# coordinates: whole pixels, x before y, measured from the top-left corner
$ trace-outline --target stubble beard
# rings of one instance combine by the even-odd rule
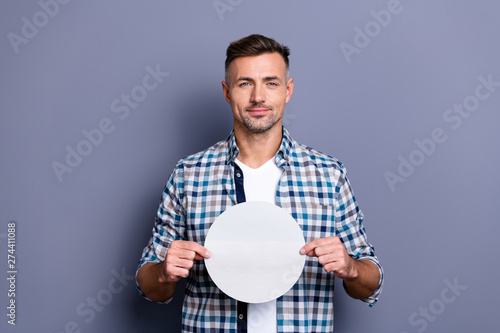
[[[255,133],[263,133],[271,129],[281,118],[277,119],[273,117],[268,117],[268,119],[263,119],[261,118],[266,118],[266,116],[255,116],[253,117],[247,117],[243,118],[243,124],[250,132]]]
[[[254,133],[262,133],[266,132],[275,126],[282,118],[282,117],[276,115],[274,111],[268,111],[272,114],[260,115],[256,116],[248,115],[243,115],[242,120],[243,125],[249,132]]]

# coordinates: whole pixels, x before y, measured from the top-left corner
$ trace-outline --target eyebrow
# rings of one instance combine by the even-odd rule
[[[253,78],[249,77],[240,77],[236,80],[239,81],[249,81],[251,82],[256,81]],[[267,76],[262,79],[265,81],[277,80],[278,78],[278,76]]]

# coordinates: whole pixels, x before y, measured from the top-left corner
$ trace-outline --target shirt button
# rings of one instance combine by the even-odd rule
[[[239,179],[241,177],[241,173],[238,172],[236,175]]]
[[[243,314],[239,314],[238,318],[241,320],[243,320],[244,317]]]

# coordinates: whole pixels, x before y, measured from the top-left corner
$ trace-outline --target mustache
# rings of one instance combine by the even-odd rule
[[[245,107],[244,111],[245,110],[260,108],[267,109],[271,110],[272,108],[272,107],[267,105],[263,103],[255,103]]]

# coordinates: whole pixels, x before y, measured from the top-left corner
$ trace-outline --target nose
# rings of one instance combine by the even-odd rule
[[[265,92],[264,88],[262,84],[255,84],[252,93],[251,98],[251,102],[254,103],[261,103],[265,102]]]

